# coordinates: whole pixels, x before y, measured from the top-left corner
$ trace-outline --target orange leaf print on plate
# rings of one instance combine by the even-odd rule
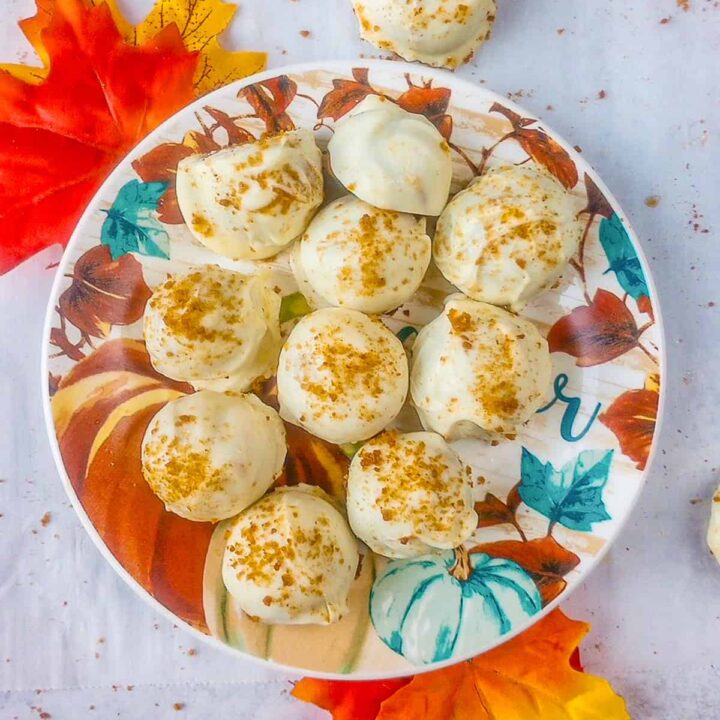
[[[492,557],[507,559],[517,563],[530,574],[537,585],[545,606],[562,593],[566,586],[565,576],[581,563],[579,557],[559,544],[552,536],[524,541],[513,540],[484,543],[473,548],[470,552],[482,552]]]
[[[550,352],[564,352],[576,358],[576,366],[586,367],[605,363],[637,347],[639,334],[636,323],[631,313],[621,299],[607,290],[598,289],[590,305],[577,307],[568,315],[557,321],[550,329],[547,338]]]
[[[360,686],[353,695],[343,690],[345,683],[305,678],[294,687],[293,695],[299,699],[315,703],[331,712],[334,720],[471,720],[630,720],[625,704],[606,680],[573,669],[573,653],[589,630],[588,624],[568,619],[561,611],[556,610],[518,637],[472,660],[440,670],[418,675],[388,696],[387,682],[346,684]],[[360,700],[353,706],[353,697],[368,697],[367,706]],[[378,713],[370,714],[380,698]]]
[[[162,143],[131,163],[135,171],[144,182],[166,182],[168,187],[158,203],[158,217],[162,222],[170,224],[182,224],[184,221],[179,209],[175,187],[177,168],[179,161],[195,153],[191,147],[181,143]]]
[[[265,123],[267,133],[272,134],[295,129],[295,124],[286,111],[295,97],[297,90],[297,84],[286,75],[282,75],[261,82],[250,85],[240,90],[239,97],[244,97],[254,110],[256,116]]]
[[[657,420],[659,401],[659,392],[655,389],[647,389],[629,390],[620,395],[599,418],[617,437],[622,452],[636,462],[636,467],[640,470],[644,470],[648,459]]]
[[[198,55],[187,51],[175,26],[169,26],[140,48],[125,44],[107,6],[89,7],[85,0],[56,0],[42,35],[51,71],[41,84],[29,84],[8,73],[0,73],[0,201],[0,274],[41,249],[57,242],[65,244],[88,201],[117,161],[154,127],[194,99],[193,78]]]
[[[130,255],[125,255],[116,260],[112,260],[109,248],[100,244],[83,254],[76,262],[73,268],[73,280],[71,286],[60,295],[59,306],[61,314],[84,334],[98,338],[104,337],[111,325],[128,325],[142,317],[146,303],[151,294],[149,287],[145,284],[140,263]]]
[[[577,167],[567,151],[544,131],[536,128],[528,129],[528,126],[538,122],[534,119],[523,117],[501,104],[496,102],[490,108],[489,112],[496,112],[506,117],[512,126],[512,130],[500,139],[493,147],[486,150],[485,160],[500,142],[511,138],[516,140],[527,154],[561,182],[565,188],[570,189],[578,183],[578,174]]]
[[[317,114],[318,119],[332,118],[335,122],[349,112],[363,100],[370,95],[380,95],[368,82],[368,68],[353,68],[352,73],[354,80],[336,79],[332,81],[333,89],[324,96],[320,104]]]
[[[446,88],[433,88],[431,81],[421,85],[414,85],[407,74],[408,90],[397,98],[396,103],[403,109],[409,112],[423,115],[434,124],[446,140],[450,138],[452,131],[452,117],[447,112],[452,92]]]
[[[565,149],[543,131],[536,129],[521,128],[516,130],[514,136],[529,156],[559,180],[565,188],[570,189],[574,187],[578,181],[577,167]]]

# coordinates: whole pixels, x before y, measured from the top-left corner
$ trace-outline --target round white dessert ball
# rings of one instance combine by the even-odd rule
[[[506,165],[490,169],[453,198],[441,215],[436,228],[433,251],[436,264],[446,279],[471,298],[517,310],[522,308],[529,300],[556,280],[578,248],[583,228],[577,216],[580,208],[572,195],[554,177],[533,165]]]
[[[264,404],[254,395],[230,394],[205,390],[168,402],[151,420],[142,442],[142,465],[144,477],[153,491],[171,512],[191,520],[213,522],[236,515],[258,499],[269,489],[282,470],[286,452],[284,424],[275,410]]]
[[[514,434],[545,402],[551,379],[551,362],[547,342],[531,322],[495,306],[475,301],[459,295],[452,295],[447,300],[442,314],[421,330],[413,346],[410,388],[412,401],[425,428],[439,433],[449,440],[465,437],[482,437]]]
[[[466,541],[477,527],[477,517],[474,507],[470,469],[464,466],[455,452],[439,434],[428,432],[403,433],[385,432],[364,444],[353,458],[349,470],[347,490],[347,508],[349,521],[354,533],[375,552],[391,558],[415,557],[440,549],[452,549]]]
[[[281,352],[277,374],[277,390],[281,416],[286,420],[329,442],[340,444],[365,440],[386,428],[402,409],[408,390],[408,364],[403,345],[379,319],[369,317],[357,311],[339,308],[325,308],[307,315],[293,328]]]
[[[211,265],[196,268],[184,275],[173,276],[155,288],[144,310],[144,335],[147,349],[153,366],[160,373],[175,380],[188,382],[198,389],[245,391],[257,379],[271,374],[275,367],[281,344],[279,321],[280,298],[268,285],[265,277],[260,275],[245,275]]]
[[[318,488],[300,485],[279,489],[266,496],[238,516],[233,523],[228,536],[222,564],[223,581],[228,591],[243,611],[251,616],[272,624],[328,624],[339,620],[348,610],[348,596],[359,562],[357,542],[343,516]]]
[[[374,314],[382,313],[398,307],[413,295],[421,283],[431,258],[431,241],[425,230],[425,220],[406,213],[378,209],[353,196],[346,196],[333,201],[314,217],[293,253],[293,268],[301,290],[318,306],[332,305]]]

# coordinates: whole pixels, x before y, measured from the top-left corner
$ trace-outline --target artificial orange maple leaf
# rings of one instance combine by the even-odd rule
[[[186,51],[177,28],[171,24],[139,48],[125,44],[107,6],[90,7],[85,0],[56,0],[49,23],[40,32],[51,64],[47,79],[37,86],[0,71],[0,275],[39,250],[53,243],[66,243],[82,211],[108,173],[129,150],[154,127],[194,99],[193,79],[198,54]]]
[[[201,95],[225,84],[258,72],[264,68],[267,54],[260,52],[238,51],[228,51],[219,43],[219,37],[227,28],[237,9],[237,5],[219,0],[158,0],[144,20],[135,27],[124,16],[116,0],[84,0],[90,6],[107,5],[119,30],[126,42],[135,45],[141,45],[152,39],[161,30],[172,23],[176,25],[187,50],[200,52],[200,58],[195,71],[194,82],[197,94]],[[58,0],[36,0],[38,12],[33,17],[20,21],[19,26],[36,51],[42,63],[42,67],[13,64],[0,65],[14,75],[28,82],[41,82],[47,75],[51,60],[42,38],[42,32],[50,23]]]
[[[437,671],[415,676],[410,682],[395,688],[386,681],[363,684],[351,694],[338,691],[339,682],[304,679],[295,686],[293,694],[296,698],[314,703],[331,712],[336,720],[461,720],[630,720],[624,701],[612,689],[606,680],[574,670],[570,657],[590,628],[588,624],[568,619],[561,611],[556,610],[519,636],[472,660]]]

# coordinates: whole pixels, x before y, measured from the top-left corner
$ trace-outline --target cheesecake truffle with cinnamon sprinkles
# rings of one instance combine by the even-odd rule
[[[465,437],[484,437],[514,434],[544,403],[549,390],[551,375],[551,361],[547,343],[530,321],[495,306],[471,300],[455,293],[447,299],[443,313],[420,331],[413,347],[410,387],[411,397],[424,428],[439,433],[449,440]]]
[[[338,444],[362,441],[383,430],[397,416],[406,398],[408,386],[408,363],[402,343],[379,319],[369,317],[357,311],[338,308],[325,308],[305,316],[293,329],[281,352],[277,374],[277,387],[280,415],[287,421],[300,426],[322,439]]]
[[[461,291],[473,299],[519,310],[533,297],[557,279],[577,249],[583,232],[583,223],[577,218],[581,207],[570,192],[557,180],[544,170],[534,165],[503,165],[490,169],[453,198],[441,215],[437,225],[433,250],[435,261],[442,274]]]
[[[332,305],[377,314],[396,308],[412,296],[421,283],[431,258],[431,241],[425,230],[426,220],[413,215],[378,209],[353,196],[346,196],[333,201],[315,216],[293,253],[293,269],[301,290],[318,306]]]
[[[449,145],[433,123],[421,114],[408,112],[387,98],[369,95],[338,123],[328,146],[332,172],[347,190],[362,200],[378,208],[400,212],[436,216],[441,213],[448,199],[452,178],[452,160]]]
[[[276,411],[251,394],[231,394],[204,390],[169,402],[151,420],[144,437],[142,447],[142,467],[145,480],[168,510],[190,520],[214,522],[235,515],[260,498],[270,487],[281,472],[286,454],[285,426]]]
[[[477,48],[490,37],[496,14],[496,1],[491,0],[352,0],[359,25],[361,38],[381,49],[393,52],[406,60],[423,62],[429,65],[453,69],[468,61]]]
[[[237,516],[229,531],[222,564],[223,581],[228,591],[243,611],[252,617],[273,624],[329,624],[338,620],[348,612],[348,596],[359,562],[358,545],[344,517],[319,488],[305,485],[277,489]]]
[[[210,265],[196,268],[185,274],[171,277],[155,289],[146,306],[144,318],[144,337],[153,367],[167,377],[192,384],[197,389],[245,391],[258,378],[271,374],[275,367],[281,344],[279,321],[280,298],[269,286],[265,275],[245,275]]]
[[[469,467],[464,466],[455,452],[439,434],[428,432],[402,433],[386,432],[366,442],[353,458],[349,470],[347,492],[348,517],[354,533],[375,552],[391,558],[406,558],[419,556],[438,549],[453,549],[468,539],[477,526],[477,516],[473,506],[472,484]]]
[[[220,255],[233,259],[257,260],[272,257],[284,248],[304,231],[312,216],[323,200],[323,177],[321,167],[321,153],[310,130],[301,129],[265,137],[255,142],[231,146],[206,155],[193,155],[180,161],[177,172],[176,189],[179,207],[188,228],[198,241]]]

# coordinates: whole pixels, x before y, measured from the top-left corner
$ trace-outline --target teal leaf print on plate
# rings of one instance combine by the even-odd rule
[[[488,646],[519,623],[523,624],[541,609],[542,601],[536,585],[528,573],[514,561],[491,557],[481,552],[474,553],[459,549],[413,559],[392,561],[381,576],[374,583],[370,598],[370,616],[376,631],[385,644],[415,664],[424,664],[476,654],[483,643]]]
[[[599,240],[611,266],[603,273],[614,272],[621,287],[636,301],[643,296],[649,296],[649,290],[641,267],[639,258],[630,238],[619,216],[615,213],[609,219],[604,217],[600,224],[599,233]]]
[[[101,211],[107,214],[101,230],[101,243],[109,247],[113,261],[132,251],[143,255],[169,259],[169,236],[155,215],[160,200],[168,186],[167,182],[153,182],[147,183],[133,180],[123,185],[110,209]]]
[[[611,519],[604,504],[602,493],[608,479],[613,451],[586,450],[581,452],[576,459],[565,464],[560,470],[556,470],[550,462],[544,463],[524,447],[522,453],[519,493],[524,502],[550,520],[549,531],[557,523],[574,530],[591,531],[593,523]]]

